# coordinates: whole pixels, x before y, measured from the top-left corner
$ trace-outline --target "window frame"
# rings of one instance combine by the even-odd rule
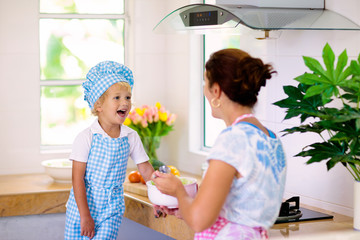
[[[81,13],[77,14],[71,13],[41,13],[39,7],[38,12],[39,10],[38,22],[40,26],[41,19],[93,19],[124,20],[124,30],[123,34],[124,40],[124,62],[126,66],[128,63],[128,59],[130,44],[128,44],[128,39],[130,38],[128,29],[130,29],[129,25],[130,23],[128,14],[129,8],[128,0],[124,0],[124,14],[87,14]],[[86,79],[60,79],[42,80],[39,74],[39,86],[40,92],[42,87],[73,86],[78,86],[82,84]],[[72,144],[46,145],[42,144],[41,133],[40,134],[40,151],[48,153],[55,152],[57,153],[62,152],[70,152]],[[39,106],[40,104],[39,120],[40,132],[42,131],[41,124],[41,95],[39,95]],[[40,57],[40,28],[39,31],[38,36],[39,55]],[[41,68],[41,62],[39,57],[38,67]]]

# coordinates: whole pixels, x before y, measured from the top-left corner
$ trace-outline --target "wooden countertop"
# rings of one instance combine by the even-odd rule
[[[0,176],[0,217],[9,216],[41,214],[65,212],[65,205],[71,188],[71,184],[56,183],[48,176],[44,174],[29,174],[27,175],[8,175]],[[360,239],[360,232],[353,230],[353,221],[351,217],[308,206],[302,204],[301,206],[317,211],[333,215],[335,219],[327,220],[319,220],[300,222],[276,224],[270,229],[269,234],[270,239],[337,239],[341,240],[352,239]],[[178,219],[173,216],[169,216],[165,218],[154,218],[152,210],[152,206],[147,197],[132,193],[125,192],[125,203],[126,207],[125,216],[137,222],[177,239],[191,239],[193,233],[182,220]]]
[[[270,239],[274,239],[278,240],[283,239],[304,239],[318,240],[322,239],[333,240],[351,240],[360,239],[360,231],[353,230],[353,218],[333,212],[310,206],[301,203],[301,207],[335,216],[331,219],[315,220],[299,222],[287,223],[276,224],[270,229],[269,234]]]
[[[65,212],[65,205],[68,198],[71,187],[71,184],[62,184],[54,182],[52,178],[44,174],[28,174],[26,175],[6,175],[0,176],[0,217],[26,215],[41,214]]]

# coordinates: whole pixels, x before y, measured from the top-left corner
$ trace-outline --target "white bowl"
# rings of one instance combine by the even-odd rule
[[[176,198],[169,195],[164,194],[159,191],[155,185],[154,186],[151,180],[146,182],[148,193],[148,197],[151,202],[156,205],[163,206],[165,206],[169,208],[178,208],[178,202]],[[190,182],[184,185],[186,191],[189,195],[190,196],[194,198],[197,192],[197,181],[195,178],[187,177],[178,177],[181,179]]]
[[[54,179],[55,182],[64,183],[71,183],[72,181],[72,163],[70,160],[66,159],[52,159],[50,160],[46,160],[41,163],[44,167],[47,174]]]

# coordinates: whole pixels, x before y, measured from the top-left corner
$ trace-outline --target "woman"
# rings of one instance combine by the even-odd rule
[[[283,149],[279,138],[271,131],[262,125],[252,112],[253,107],[257,101],[257,96],[261,88],[274,72],[271,65],[263,63],[260,59],[252,57],[247,53],[238,49],[224,49],[212,54],[205,66],[205,77],[204,94],[211,107],[213,117],[221,119],[226,123],[227,128],[222,131],[218,137],[207,158],[208,167],[197,195],[194,199],[189,197],[179,179],[169,174],[164,174],[157,171],[153,180],[160,191],[177,198],[179,203],[179,214],[196,233],[194,239],[267,239],[267,231],[274,223],[278,215],[282,199],[286,173],[286,164]],[[171,214],[175,214],[165,207],[160,206],[161,210]]]

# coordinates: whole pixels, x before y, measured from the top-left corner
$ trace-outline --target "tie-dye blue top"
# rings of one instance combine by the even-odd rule
[[[263,227],[267,229],[273,225],[278,215],[282,200],[286,176],[286,161],[281,141],[270,131],[270,137],[255,126],[246,122],[241,122],[227,128],[221,132],[211,150],[207,160],[221,160],[231,165],[240,173],[242,177],[238,179],[234,177],[231,188],[220,214],[223,217],[232,222],[245,225],[252,227],[259,226]]]

